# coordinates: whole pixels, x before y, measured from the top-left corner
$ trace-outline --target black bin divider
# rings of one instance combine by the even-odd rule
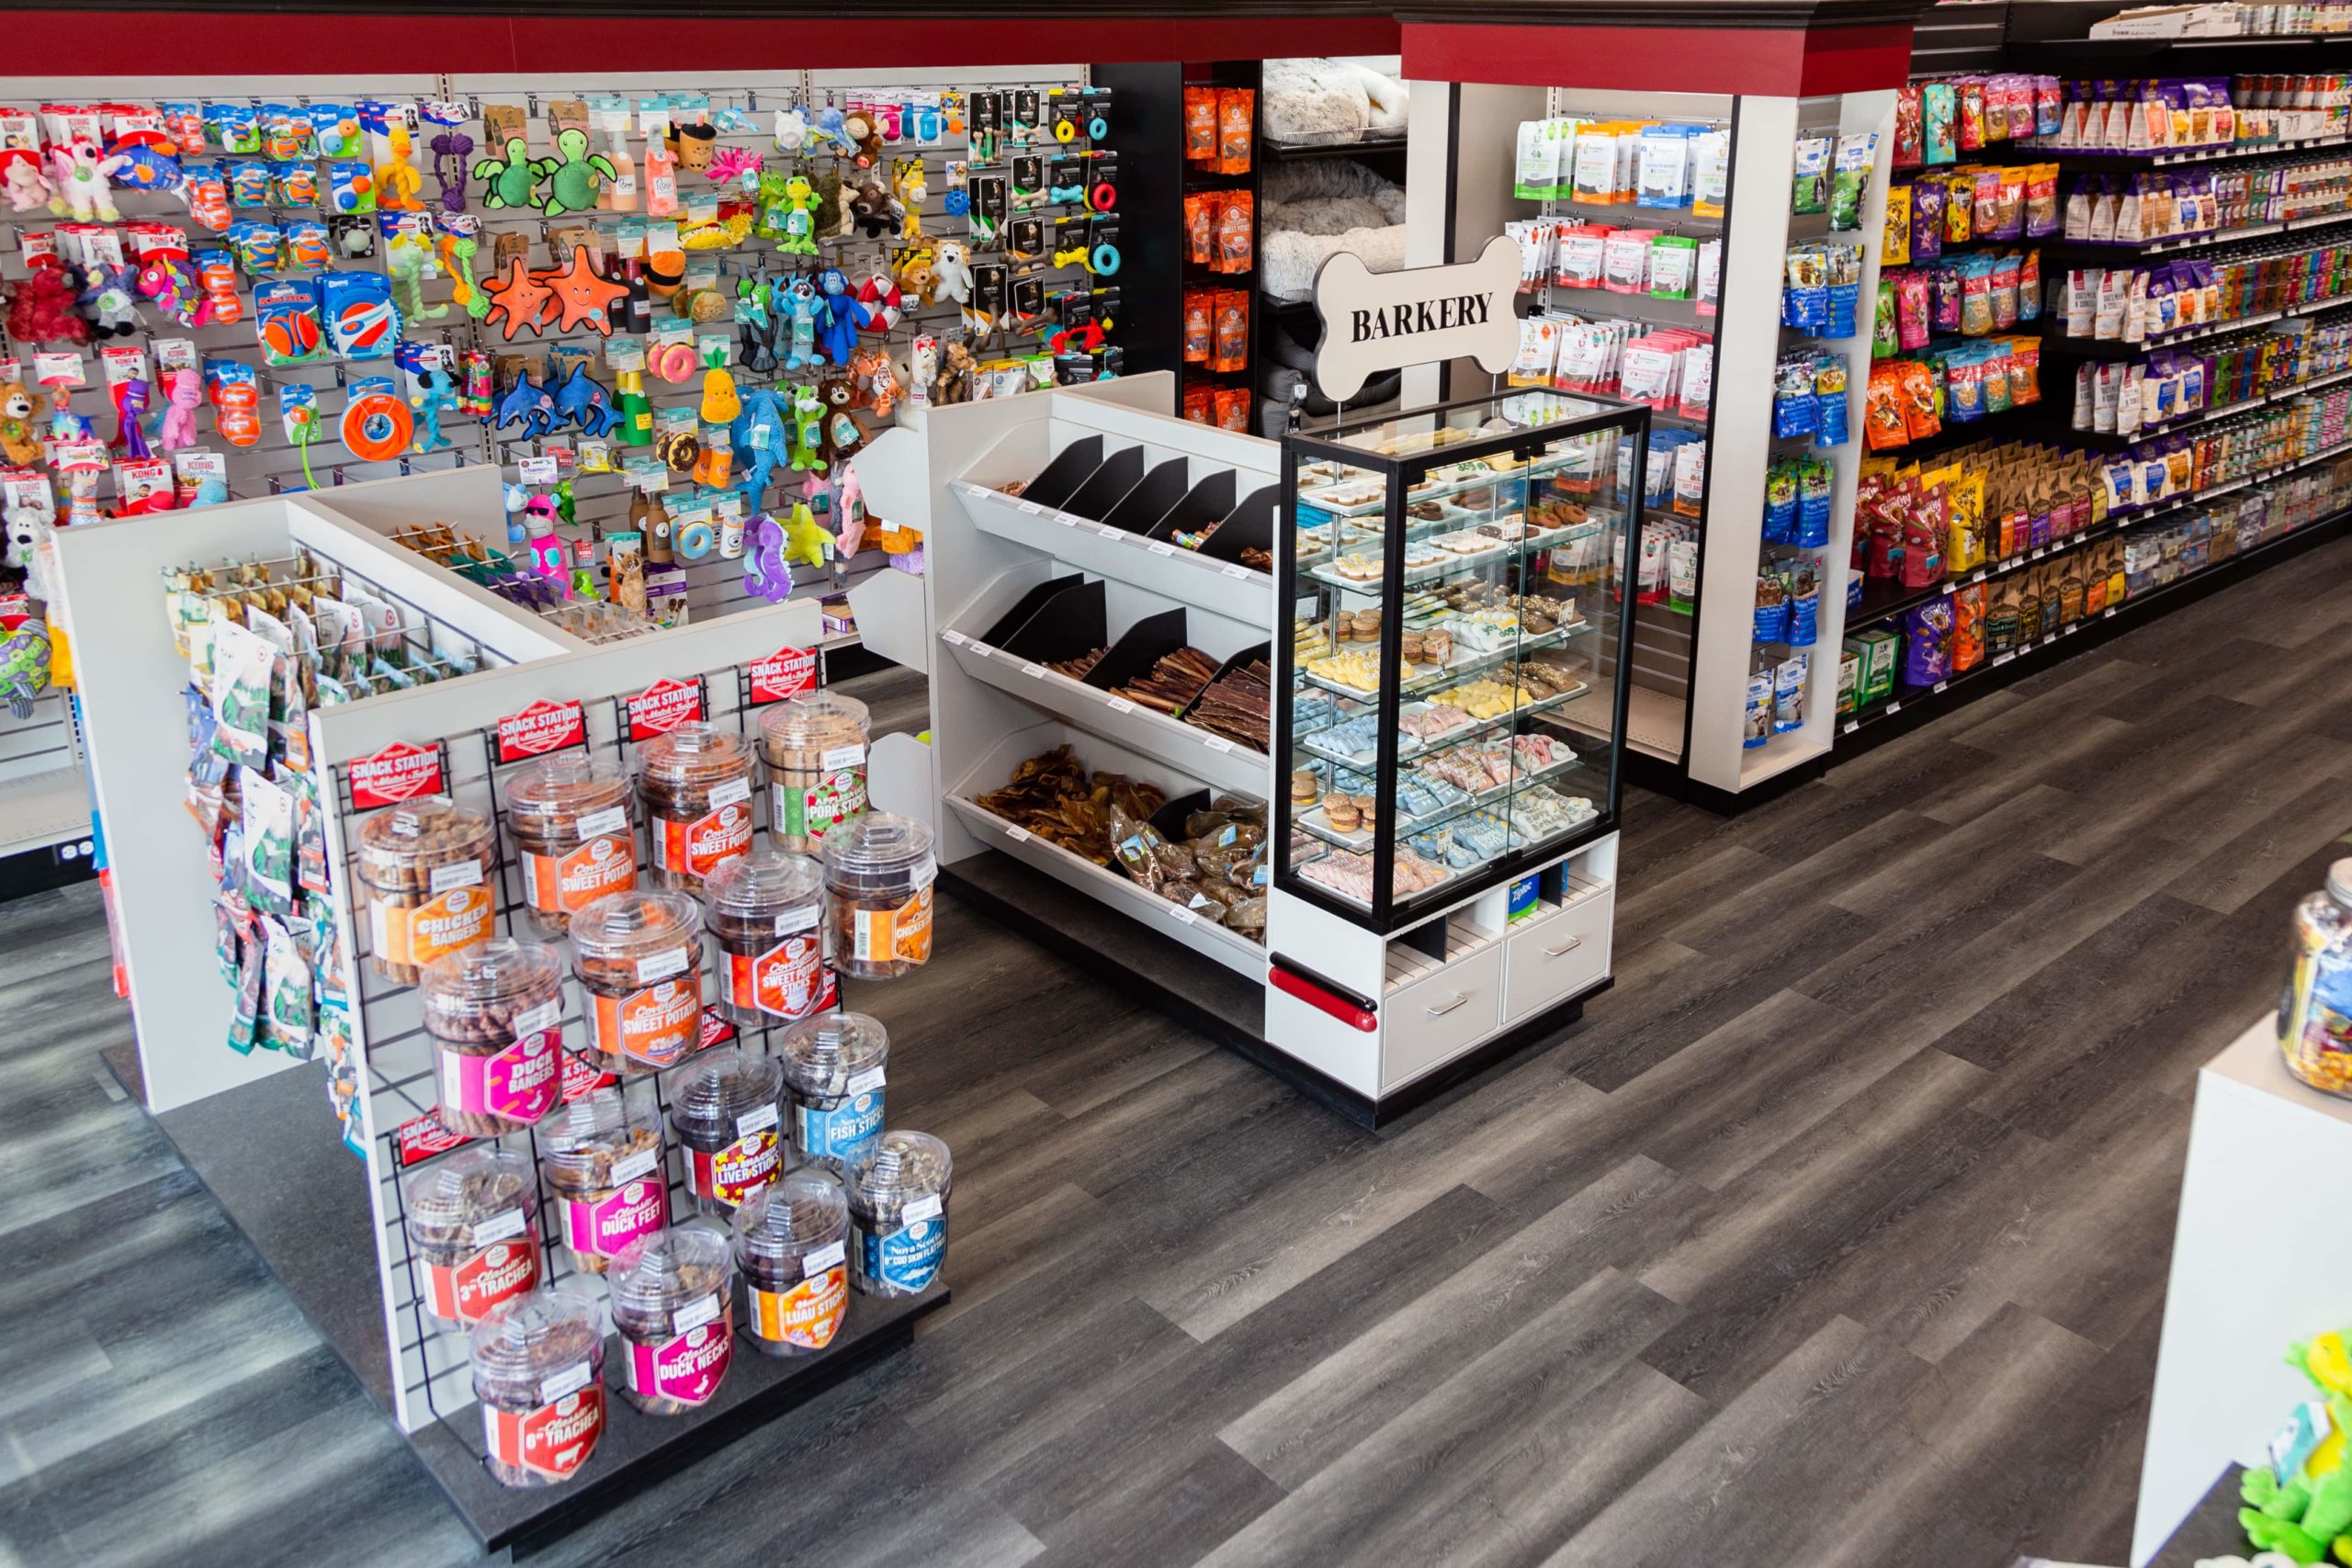
[[[1231,469],[1216,472],[1191,488],[1151,529],[1149,537],[1169,540],[1178,531],[1196,532],[1220,522],[1232,512],[1238,487],[1238,476]]]
[[[1148,672],[1159,658],[1186,645],[1189,621],[1184,608],[1178,607],[1147,615],[1132,625],[1089,673],[1086,683],[1106,692]]]
[[[1148,820],[1167,840],[1172,842],[1182,840],[1184,821],[1193,812],[1209,809],[1214,794],[1204,787],[1171,796]]]
[[[1059,508],[1083,519],[1100,522],[1142,480],[1146,459],[1142,446],[1126,447],[1110,455]]]
[[[1085,436],[1066,447],[1025,487],[1018,500],[1033,502],[1044,507],[1061,509],[1082,483],[1102,462],[1104,440],[1100,434]]]
[[[1043,604],[1001,646],[1006,655],[1045,664],[1080,658],[1107,644],[1107,603],[1104,583],[1095,581],[1072,584]]]
[[[1084,581],[1082,575],[1074,572],[1049,579],[1032,587],[977,640],[992,648],[1003,646],[1004,641],[1022,627],[1039,607],[1067,588]]]
[[[1203,543],[1198,553],[1205,558],[1238,564],[1242,550],[1252,547],[1272,551],[1274,525],[1280,497],[1279,485],[1267,485],[1252,492],[1232,510]]]
[[[1272,643],[1270,639],[1238,650],[1220,663],[1216,674],[1203,690],[1204,694],[1220,679],[1233,670],[1244,667],[1256,660],[1263,660],[1269,667],[1269,687],[1272,687]],[[1199,696],[1187,705],[1185,712],[1187,716],[1199,705]]]
[[[1099,519],[1102,524],[1140,535],[1148,535],[1183,494],[1189,483],[1189,459],[1178,456],[1156,465],[1108,513]]]

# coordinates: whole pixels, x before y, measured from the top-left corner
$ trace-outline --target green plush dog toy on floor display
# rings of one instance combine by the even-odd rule
[[[2287,1360],[2310,1380],[2320,1397],[2301,1406],[2271,1447],[2273,1465],[2250,1469],[2243,1476],[2240,1521],[2253,1545],[2266,1553],[2282,1553],[2299,1564],[2320,1563],[2332,1555],[2340,1564],[2352,1562],[2352,1468],[2346,1465],[2346,1433],[2352,1428],[2352,1359],[2341,1332],[2331,1331],[2290,1347]]]

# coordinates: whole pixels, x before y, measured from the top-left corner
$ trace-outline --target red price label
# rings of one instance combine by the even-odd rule
[[[626,701],[630,740],[639,742],[667,732],[684,723],[702,718],[701,691],[698,684],[663,678]]]
[[[816,689],[818,657],[816,650],[785,648],[750,665],[751,700],[756,704],[772,702]]]
[[[424,749],[405,742],[394,742],[372,756],[354,761],[348,769],[355,807],[363,811],[443,792],[444,783],[438,749]]]
[[[497,721],[496,730],[499,762],[508,763],[557,751],[584,743],[584,714],[581,704],[574,702],[558,703],[541,700]]]

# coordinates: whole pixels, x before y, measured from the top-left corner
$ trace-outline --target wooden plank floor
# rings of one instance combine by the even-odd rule
[[[879,1564],[1421,1563],[1995,1568],[2023,1551],[2099,1563],[2124,1560],[2194,1069],[2272,999],[2288,914],[2352,827],[2352,541],[2290,562],[1893,744],[1736,821],[1645,797],[1631,806],[1616,986],[1562,1042],[1374,1135],[965,912],[948,911],[939,960],[871,1004],[893,1027],[892,1120],[948,1137],[959,1156],[952,1304],[903,1356],[553,1548],[548,1562]],[[469,1561],[470,1545],[364,1398],[97,1061],[129,1029],[106,990],[103,925],[80,888],[0,909],[0,1563],[434,1565]],[[902,720],[913,705],[898,676],[875,694]]]

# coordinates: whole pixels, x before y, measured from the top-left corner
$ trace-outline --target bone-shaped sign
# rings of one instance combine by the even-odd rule
[[[1371,376],[1395,368],[1467,356],[1493,374],[1509,368],[1519,350],[1519,326],[1513,305],[1521,273],[1520,246],[1501,235],[1490,240],[1477,258],[1467,263],[1374,274],[1353,252],[1340,251],[1328,257],[1317,275],[1313,299],[1322,328],[1315,360],[1315,378],[1323,396],[1343,401],[1357,393]]]

